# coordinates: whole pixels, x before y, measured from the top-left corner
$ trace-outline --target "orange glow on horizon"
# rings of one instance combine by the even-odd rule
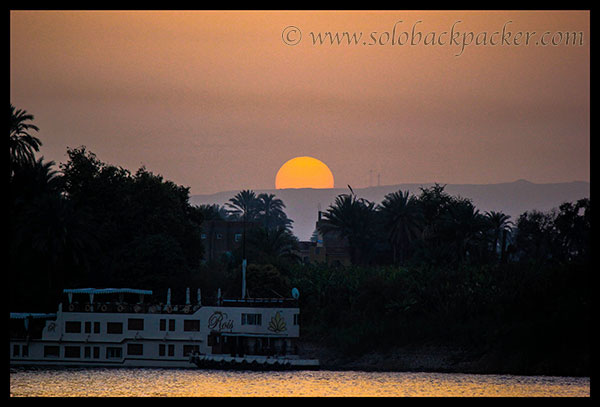
[[[332,173],[326,164],[319,160],[308,156],[303,156],[294,158],[283,164],[277,173],[275,183],[276,189],[299,188],[313,188],[317,189],[330,188],[334,188],[334,178]]]

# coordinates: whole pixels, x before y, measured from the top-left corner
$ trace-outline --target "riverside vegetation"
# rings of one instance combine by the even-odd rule
[[[299,288],[303,340],[332,355],[330,368],[343,367],[341,360],[357,360],[375,351],[384,354],[408,348],[457,349],[454,366],[442,367],[492,373],[568,375],[590,375],[591,293],[590,199],[566,202],[551,212],[527,211],[514,220],[499,212],[480,213],[468,198],[448,195],[441,184],[422,189],[417,196],[401,190],[389,195],[379,204],[355,196],[353,192],[340,195],[323,214],[323,224],[314,235],[335,234],[347,243],[352,266],[303,263],[297,253],[298,243],[285,212],[285,204],[275,196],[244,190],[235,195],[226,206],[189,205],[189,189],[168,181],[142,167],[136,173],[103,162],[83,146],[67,150],[68,161],[58,166],[34,155],[42,144],[31,114],[11,107],[9,182],[9,304],[11,311],[54,312],[63,287],[124,287],[152,289],[157,297],[166,297],[167,286],[173,288],[173,301],[180,301],[186,287],[199,287],[209,302],[220,287],[225,296],[239,296],[242,248],[208,264],[204,259],[200,228],[206,219],[243,219],[259,226],[249,229],[246,237],[247,283],[250,296],[288,295],[292,287]],[[383,363],[384,368],[394,370],[393,364]]]

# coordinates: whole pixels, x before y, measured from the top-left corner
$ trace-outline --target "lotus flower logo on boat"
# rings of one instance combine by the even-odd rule
[[[269,323],[268,329],[273,332],[278,333],[286,330],[286,325],[285,321],[281,316],[279,312],[277,312],[274,317],[272,317]]]

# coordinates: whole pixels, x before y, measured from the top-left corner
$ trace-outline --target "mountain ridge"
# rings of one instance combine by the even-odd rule
[[[537,209],[543,211],[547,211],[557,207],[564,202],[572,202],[582,198],[590,198],[590,183],[586,181],[575,181],[552,183],[535,183],[522,179],[516,181],[491,184],[451,184],[437,183],[445,186],[445,191],[451,195],[471,199],[473,203],[481,212],[490,211],[502,211],[514,220],[525,211]],[[301,240],[308,240],[315,228],[319,210],[325,211],[339,194],[350,193],[350,188],[317,189],[310,188],[290,189],[254,189],[255,194],[268,193],[274,194],[286,204],[285,213],[294,221],[292,231]],[[428,183],[406,183],[390,185],[351,188],[358,197],[367,199],[376,203],[381,203],[387,193],[408,190],[410,194],[418,195],[421,188],[427,188],[436,184],[435,182]],[[196,194],[190,196],[190,205],[208,204],[217,204],[222,205],[240,191],[226,191],[210,194]]]

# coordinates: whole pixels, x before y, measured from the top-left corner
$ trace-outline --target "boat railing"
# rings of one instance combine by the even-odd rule
[[[107,313],[134,313],[169,314],[173,313],[186,314],[195,312],[201,306],[197,304],[177,305],[156,304],[138,303],[134,304],[121,302],[97,302],[91,303],[87,302],[81,303],[77,302],[73,302],[67,305],[65,311],[72,312],[84,312]]]
[[[202,306],[198,304],[174,305],[159,303],[135,303],[135,304],[123,302],[94,302],[94,303],[74,301],[63,308],[64,311],[73,312],[117,313],[183,314],[188,314],[194,312]],[[248,298],[246,299],[221,299],[213,301],[207,301],[203,306],[245,307],[254,307],[265,308],[269,307],[288,308],[298,307],[298,300],[287,298]]]
[[[221,299],[221,306],[233,306],[240,307],[238,306],[259,307],[279,307],[286,308],[298,307],[298,302],[296,299],[288,298],[247,298],[243,299]]]

